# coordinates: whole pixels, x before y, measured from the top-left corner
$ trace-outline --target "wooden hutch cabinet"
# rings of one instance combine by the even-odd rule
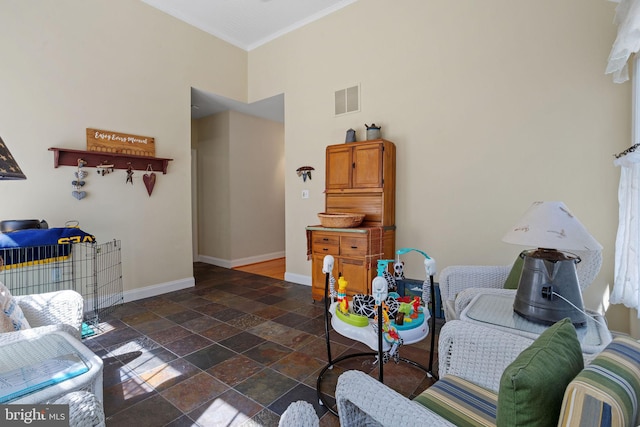
[[[376,143],[364,143],[352,146],[346,144],[329,147],[326,152],[326,166],[327,172],[326,189],[328,189],[381,188],[383,183],[382,167],[384,150],[384,144]]]
[[[348,282],[347,294],[351,295],[359,293],[371,294],[371,282],[377,273],[377,260],[382,259],[393,259],[395,255],[395,145],[389,141],[381,139],[377,140],[342,144],[328,146],[326,150],[326,171],[325,212],[365,213],[365,217],[361,226],[354,228],[327,228],[320,226],[307,226],[308,249],[312,264],[312,296],[314,300],[321,300],[324,294],[325,276],[322,272],[324,255],[333,255],[335,259],[333,275],[336,279],[343,275]]]

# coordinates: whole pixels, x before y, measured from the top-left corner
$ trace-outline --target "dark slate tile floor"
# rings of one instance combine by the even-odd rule
[[[84,343],[104,359],[104,407],[108,427],[181,426],[277,426],[280,416],[292,401],[305,400],[313,404],[323,426],[338,426],[339,420],[319,403],[316,392],[317,376],[327,363],[323,303],[312,301],[310,287],[201,263],[194,265],[195,287],[121,305],[101,321],[94,336],[84,339]],[[385,384],[412,398],[434,382],[424,372],[408,364],[389,362],[384,367]],[[377,377],[377,368],[371,356],[346,359],[326,373],[321,386],[327,402],[333,403],[333,395],[338,375],[348,369],[361,369]],[[363,345],[330,331],[332,359],[347,354],[372,351]],[[430,337],[419,343],[401,347],[401,356],[428,365]]]

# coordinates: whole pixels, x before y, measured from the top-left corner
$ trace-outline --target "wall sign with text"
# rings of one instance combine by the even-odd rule
[[[113,153],[142,156],[151,157],[155,157],[155,139],[152,137],[135,135],[103,130],[87,128],[87,150],[91,151]]]

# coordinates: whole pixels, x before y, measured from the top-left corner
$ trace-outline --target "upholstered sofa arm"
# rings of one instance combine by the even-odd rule
[[[455,320],[445,323],[440,332],[438,352],[440,378],[449,375],[454,375],[497,393],[501,376],[506,367],[525,349],[532,344],[533,340],[491,328],[459,320]]]
[[[455,314],[453,311],[453,303],[458,293],[469,288],[493,288],[497,289],[502,288],[511,270],[512,265],[502,266],[461,265],[447,266],[440,272],[439,279],[439,283],[440,293],[445,312],[445,317],[447,321],[455,319]]]
[[[625,336],[618,336],[599,354],[572,380],[565,392],[558,426],[578,427],[586,425],[595,426],[640,426],[640,408],[638,408],[638,401],[640,394],[640,342]]]
[[[357,427],[372,426],[454,426],[423,406],[406,398],[368,375],[360,371],[348,371],[339,376],[335,393],[341,426]]]
[[[69,333],[80,339],[80,334],[83,315],[83,298],[78,292],[70,290],[64,290],[53,292],[21,296],[14,296],[14,297],[24,314],[31,327],[34,328],[46,325],[69,325],[74,331]]]

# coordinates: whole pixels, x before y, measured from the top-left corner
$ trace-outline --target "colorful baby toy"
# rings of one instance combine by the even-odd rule
[[[337,300],[339,303],[339,308],[341,312],[345,314],[348,312],[349,306],[347,297],[346,290],[348,283],[343,276],[340,276],[338,280],[338,285]]]

